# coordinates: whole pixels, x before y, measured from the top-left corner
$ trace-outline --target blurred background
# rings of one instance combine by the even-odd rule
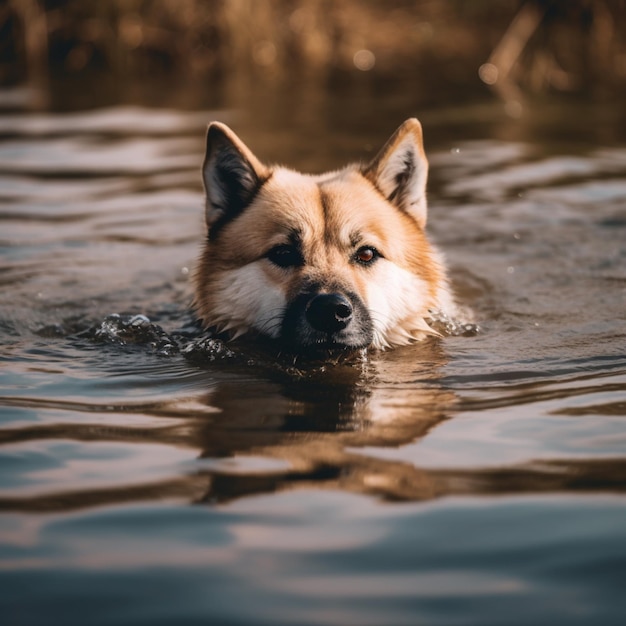
[[[424,107],[459,96],[465,104],[492,91],[506,103],[508,115],[520,115],[524,96],[549,93],[576,94],[598,99],[623,95],[626,76],[626,2],[622,0],[348,0],[106,0],[3,0],[0,4],[0,84],[6,88],[28,86],[30,90],[4,91],[5,108],[12,99],[27,100],[32,107],[58,110],[128,103],[159,107],[196,108],[205,106],[228,108],[245,105],[258,98],[260,109],[272,109],[271,93],[298,95],[309,101],[324,94],[361,93],[366,96],[400,93],[409,94],[413,102]]]

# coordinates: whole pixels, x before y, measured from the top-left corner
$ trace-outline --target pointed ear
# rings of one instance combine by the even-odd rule
[[[218,222],[226,221],[235,217],[248,206],[263,183],[269,178],[270,172],[253,154],[228,126],[214,121],[208,128],[206,142],[206,152],[202,170],[206,197],[206,222],[209,229]]]
[[[421,125],[417,119],[412,118],[405,121],[395,132],[371,163],[365,166],[362,170],[363,175],[375,185],[390,202],[414,218],[422,229],[426,225],[427,208],[425,191],[428,171],[428,165],[423,146]]]

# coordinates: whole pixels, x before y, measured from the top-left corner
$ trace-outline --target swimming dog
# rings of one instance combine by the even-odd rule
[[[209,124],[202,172],[206,198],[207,239],[195,275],[195,310],[204,327],[234,338],[245,334],[268,337],[295,354],[309,351],[379,349],[403,345],[437,334],[425,321],[436,311],[454,317],[455,306],[442,256],[425,235],[427,215],[426,188],[428,168],[419,120],[413,118],[403,122],[371,162],[317,175],[302,174],[286,167],[264,165],[228,126],[217,122]]]

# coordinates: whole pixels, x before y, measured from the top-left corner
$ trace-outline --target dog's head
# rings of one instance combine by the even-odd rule
[[[281,167],[264,166],[228,127],[217,122],[209,125],[203,175],[206,194],[207,241],[195,278],[195,307],[205,326],[237,336],[252,331],[282,342],[288,350],[380,348],[404,344],[433,332],[424,321],[430,309],[443,307],[449,299],[444,270],[437,254],[424,234],[427,210],[425,192],[428,166],[423,148],[421,127],[417,119],[409,119],[398,129],[371,163],[320,175],[306,175]]]

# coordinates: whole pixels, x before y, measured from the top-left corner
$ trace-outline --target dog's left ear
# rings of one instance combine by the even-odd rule
[[[212,122],[208,128],[206,142],[206,152],[202,170],[204,186],[206,193],[206,222],[209,229],[217,222],[225,221],[236,217],[252,200],[263,183],[270,175],[270,170],[262,164],[229,127],[219,122]]]
[[[414,218],[421,228],[425,227],[427,214],[426,185],[428,170],[428,163],[424,152],[421,126],[417,118],[410,118],[399,127],[374,159],[362,169],[363,175],[378,188],[389,201]]]

